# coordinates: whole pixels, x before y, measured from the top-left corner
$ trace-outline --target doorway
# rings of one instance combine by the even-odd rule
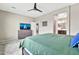
[[[39,34],[39,25],[40,24],[36,23],[36,34]]]

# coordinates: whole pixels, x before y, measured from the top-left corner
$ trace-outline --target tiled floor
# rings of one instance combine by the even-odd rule
[[[20,49],[16,51],[11,54],[6,54],[9,55],[22,55],[22,50]]]
[[[20,41],[11,41],[10,43],[6,44],[0,44],[0,55],[22,55],[22,50],[23,49],[19,48]]]

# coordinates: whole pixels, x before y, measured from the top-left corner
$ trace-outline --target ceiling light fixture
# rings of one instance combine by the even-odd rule
[[[10,8],[16,9],[17,8],[13,6],[13,7]]]

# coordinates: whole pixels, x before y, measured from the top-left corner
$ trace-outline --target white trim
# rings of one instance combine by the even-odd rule
[[[24,48],[26,51],[27,52],[31,55],[34,55],[26,48]]]

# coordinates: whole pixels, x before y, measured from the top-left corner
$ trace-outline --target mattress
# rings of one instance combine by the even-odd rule
[[[30,37],[25,38],[23,41],[22,43],[21,41],[20,47],[25,48],[33,55],[79,55],[79,49],[78,48],[74,48],[70,47],[70,42],[73,36],[72,36],[58,35],[49,33],[47,34],[43,34]]]

